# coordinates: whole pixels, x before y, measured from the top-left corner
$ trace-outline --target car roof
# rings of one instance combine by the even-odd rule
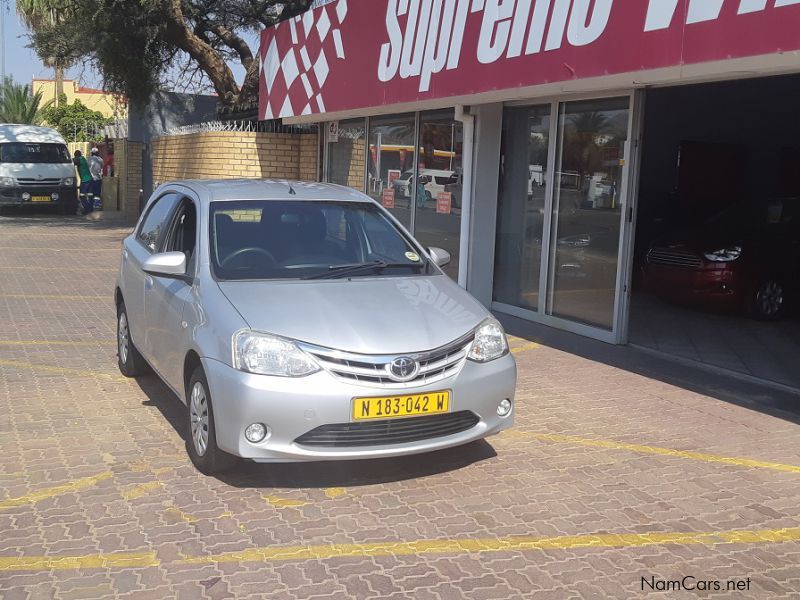
[[[183,180],[170,182],[161,186],[160,190],[175,186],[184,186],[197,191],[202,201],[293,200],[346,201],[358,202],[373,201],[370,197],[352,188],[335,184],[279,179],[213,179],[204,180]]]
[[[59,132],[51,128],[22,124],[0,124],[0,143],[10,143],[14,142],[31,143],[54,143],[67,144]]]

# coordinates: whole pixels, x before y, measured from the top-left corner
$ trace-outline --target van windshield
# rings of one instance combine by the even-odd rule
[[[57,143],[13,142],[0,144],[0,163],[70,163],[72,162],[66,145]]]

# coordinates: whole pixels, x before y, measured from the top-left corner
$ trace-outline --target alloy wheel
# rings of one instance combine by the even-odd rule
[[[769,280],[763,284],[758,290],[756,300],[758,308],[762,315],[769,317],[776,315],[782,308],[784,301],[784,291],[782,286],[777,282],[773,280]]]
[[[203,456],[207,450],[209,438],[209,417],[207,396],[204,387],[200,382],[196,382],[192,388],[190,400],[190,416],[192,443],[198,456]]]
[[[118,324],[118,351],[120,360],[123,365],[128,362],[129,348],[129,332],[126,314],[124,311],[120,313]]]

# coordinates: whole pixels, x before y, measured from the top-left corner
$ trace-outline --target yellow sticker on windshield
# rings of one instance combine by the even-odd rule
[[[418,262],[420,259],[419,255],[411,251],[409,251],[405,253],[405,257],[411,261]]]

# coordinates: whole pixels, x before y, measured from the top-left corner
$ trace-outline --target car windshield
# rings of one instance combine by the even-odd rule
[[[367,202],[308,201],[301,200],[264,200],[260,201],[217,201],[210,204],[210,239],[212,268],[216,277],[223,280],[262,279],[310,279],[337,276],[338,271],[345,277],[393,276],[413,275],[430,272],[429,263],[406,236],[402,234],[377,205]]]
[[[5,163],[71,163],[71,159],[66,145],[57,143],[12,142],[0,144],[0,162]]]

